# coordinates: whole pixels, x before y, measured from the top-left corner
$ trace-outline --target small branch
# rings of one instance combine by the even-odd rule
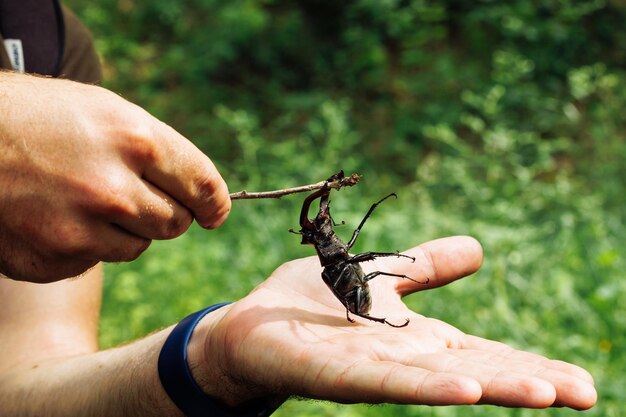
[[[316,190],[326,186],[330,188],[339,189],[345,186],[353,186],[360,180],[361,176],[355,173],[350,176],[341,178],[331,181],[323,181],[313,184],[271,191],[259,192],[248,192],[244,190],[242,191],[230,194],[231,200],[244,199],[280,198],[286,195]]]

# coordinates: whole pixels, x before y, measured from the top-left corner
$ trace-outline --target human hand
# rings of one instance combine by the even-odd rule
[[[409,326],[399,329],[353,316],[357,323],[346,321],[345,309],[322,282],[318,259],[313,257],[290,262],[282,266],[248,296],[205,317],[194,331],[188,350],[190,366],[195,379],[209,395],[233,406],[253,397],[295,395],[344,403],[396,403],[437,405],[480,404],[539,408],[557,406],[585,409],[592,407],[597,399],[592,377],[584,370],[576,366],[512,348],[500,343],[465,334],[444,322],[422,316],[409,310],[400,298],[416,291],[441,286],[476,271],[482,262],[482,250],[475,240],[465,237],[454,237],[433,241],[404,252],[416,258],[415,264],[405,259],[383,258],[362,265],[366,271],[378,270],[405,274],[420,281],[430,277],[427,285],[397,278],[380,276],[370,282],[373,302],[372,315],[400,324],[409,317]]]
[[[137,106],[102,88],[68,81],[0,72],[0,191],[0,272],[14,279],[47,282],[81,274],[99,261],[129,261],[140,255],[149,245],[152,239],[168,239],[178,236],[188,228],[194,217],[202,227],[213,228],[223,223],[230,209],[230,201],[226,185],[210,160],[184,137]]]

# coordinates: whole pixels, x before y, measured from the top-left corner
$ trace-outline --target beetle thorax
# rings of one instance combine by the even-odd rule
[[[333,264],[348,257],[348,250],[347,246],[333,231],[331,235],[319,236],[319,238],[314,245],[322,266]]]

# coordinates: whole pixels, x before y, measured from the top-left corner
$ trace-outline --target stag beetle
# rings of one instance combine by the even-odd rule
[[[387,257],[391,256],[409,258],[414,262],[415,258],[395,252],[390,253],[382,252],[368,252],[350,256],[349,251],[354,244],[363,226],[377,206],[389,197],[398,197],[395,193],[390,194],[372,205],[360,224],[354,231],[350,240],[347,244],[336,235],[332,227],[336,225],[330,214],[329,205],[330,187],[326,185],[309,196],[304,200],[300,216],[300,223],[301,229],[298,233],[291,229],[290,232],[302,235],[302,244],[310,244],[314,246],[323,269],[322,278],[333,293],[346,308],[346,317],[349,322],[355,322],[350,317],[350,313],[369,320],[381,323],[385,323],[393,327],[403,327],[409,324],[409,318],[402,324],[392,324],[385,318],[372,317],[368,314],[372,303],[368,281],[380,275],[390,276],[403,278],[418,282],[406,275],[377,271],[365,274],[359,263],[373,260],[378,257]],[[308,217],[309,209],[314,200],[320,198],[320,211],[312,221]],[[327,179],[326,184],[344,179],[343,170]]]

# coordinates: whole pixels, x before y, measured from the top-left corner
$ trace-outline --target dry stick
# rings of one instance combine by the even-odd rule
[[[248,192],[244,190],[242,191],[230,194],[231,200],[244,199],[278,198],[286,195],[320,189],[326,186],[330,188],[339,189],[345,186],[353,186],[360,180],[361,176],[355,173],[350,176],[341,178],[333,181],[321,181],[317,183],[290,188],[263,192]]]

